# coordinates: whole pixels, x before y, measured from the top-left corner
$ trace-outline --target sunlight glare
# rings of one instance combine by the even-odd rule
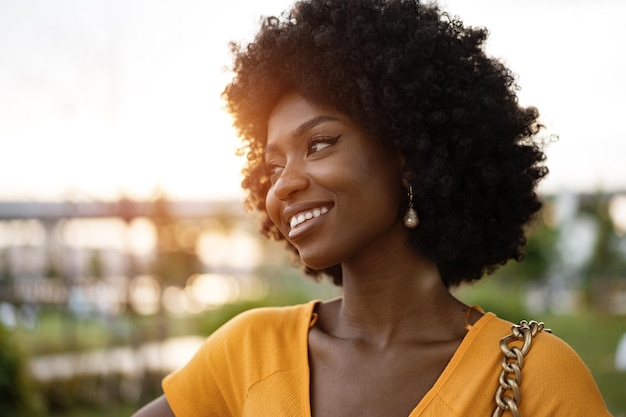
[[[256,237],[251,236],[249,232],[237,229],[226,233],[221,233],[213,231],[206,231],[201,234],[197,243],[196,251],[203,263],[212,267],[219,268],[234,268],[247,271],[251,270],[258,265],[261,260],[261,249],[259,241]]]
[[[137,256],[144,256],[152,253],[156,245],[157,233],[153,223],[147,218],[134,218],[129,225],[128,234],[129,244],[131,252]]]
[[[615,226],[616,230],[621,236],[626,235],[626,195],[617,195],[612,198],[610,202],[609,209],[610,216]]]
[[[129,301],[132,307],[138,314],[145,315],[152,315],[157,313],[160,309],[161,287],[157,279],[149,275],[140,275],[131,280],[129,290]]]
[[[209,308],[213,308],[219,306],[236,301],[239,297],[239,289],[238,282],[232,277],[224,275],[210,273],[212,274],[201,274],[190,277],[188,288],[193,298],[204,304]]]

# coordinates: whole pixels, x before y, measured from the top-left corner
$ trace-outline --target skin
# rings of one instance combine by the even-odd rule
[[[468,307],[454,298],[442,282],[436,265],[407,246],[408,231],[402,221],[407,183],[403,174],[403,157],[384,146],[381,141],[370,136],[347,116],[328,107],[315,105],[293,91],[284,96],[275,107],[268,121],[268,138],[265,159],[271,178],[271,186],[266,199],[267,214],[298,251],[306,266],[320,270],[341,263],[343,278],[343,294],[341,298],[319,304],[317,308],[318,320],[309,333],[309,348],[311,415],[329,417],[408,416],[441,374],[465,335],[465,316]],[[163,395],[136,413],[133,417],[174,416]],[[292,228],[290,222],[291,216],[324,207],[328,212]],[[480,318],[480,313],[472,310],[469,322],[473,323]]]
[[[268,126],[268,140],[265,155],[265,163],[271,171],[271,186],[266,198],[268,216],[297,249],[304,263],[312,268],[321,269],[340,263],[359,262],[358,257],[374,258],[387,257],[386,253],[378,252],[385,240],[396,235],[406,237],[406,231],[396,219],[401,199],[405,192],[402,183],[402,156],[384,147],[382,142],[370,137],[343,114],[313,106],[293,92],[279,102],[270,116]],[[289,224],[291,215],[317,207],[328,207],[328,213],[292,229]]]
[[[311,372],[311,407],[313,416],[407,416],[436,381],[465,335],[465,314],[467,307],[452,296],[442,282],[436,265],[411,249],[406,245],[408,232],[400,216],[406,185],[403,174],[401,156],[385,148],[381,141],[369,136],[344,114],[311,103],[296,93],[289,93],[277,104],[269,119],[266,162],[272,174],[272,184],[266,199],[268,215],[295,247],[306,265],[319,269],[341,263],[343,278],[343,297],[318,306],[318,321],[309,333],[309,356]],[[330,208],[328,213],[310,222],[302,232],[293,233],[289,226],[290,207],[313,207],[321,205]],[[310,141],[338,136],[338,140],[312,147]],[[469,323],[474,322],[481,316],[473,311]]]
[[[161,394],[161,396],[151,402],[147,404],[130,417],[176,417],[169,405],[165,396]]]

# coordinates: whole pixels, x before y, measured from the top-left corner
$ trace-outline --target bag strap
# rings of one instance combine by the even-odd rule
[[[495,395],[496,407],[491,417],[500,417],[504,412],[509,411],[515,417],[520,417],[518,406],[521,400],[520,395],[521,371],[524,364],[524,358],[530,349],[533,337],[542,330],[552,333],[550,329],[545,329],[543,322],[529,321],[523,320],[519,323],[512,326],[512,333],[501,339],[499,345],[503,354],[502,363],[502,370],[499,377],[500,384]],[[514,344],[515,341],[523,341],[521,348]]]

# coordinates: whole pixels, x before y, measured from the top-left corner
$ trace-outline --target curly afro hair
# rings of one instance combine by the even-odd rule
[[[522,107],[517,103],[515,77],[501,62],[486,55],[483,48],[488,33],[485,29],[468,27],[433,4],[423,4],[416,0],[307,0],[296,3],[292,10],[277,17],[266,17],[253,42],[243,46],[232,44],[234,78],[222,94],[243,144],[241,152],[247,156],[242,185],[247,192],[246,206],[261,213],[261,233],[273,239],[284,239],[265,212],[265,198],[270,185],[262,157],[266,142],[268,117],[277,101],[289,91],[295,91],[316,104],[331,107],[348,115],[367,131],[404,155],[406,174],[414,190],[414,203],[420,219],[419,227],[410,231],[410,246],[437,264],[446,287],[478,279],[511,259],[522,260],[525,226],[542,206],[534,190],[539,180],[547,174],[539,134],[542,129],[536,109]],[[341,285],[341,269],[338,265],[323,271],[304,269],[314,277],[326,272],[337,285]]]

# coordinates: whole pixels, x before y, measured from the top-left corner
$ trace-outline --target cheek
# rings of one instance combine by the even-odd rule
[[[403,195],[402,176],[401,170],[388,159],[373,157],[368,160],[363,161],[357,169],[359,175],[356,179],[356,183],[361,184],[362,191],[366,194],[368,199],[373,201],[379,209],[396,213],[402,200]]]
[[[354,182],[366,188],[379,193],[389,192],[395,195],[397,190],[401,188],[402,180],[402,176],[401,169],[397,167],[393,160],[389,158],[385,158],[380,155],[369,155],[369,157],[354,161],[351,165],[350,169],[354,178]]]
[[[277,226],[280,227],[280,220],[281,210],[279,200],[273,196],[272,190],[270,189],[267,194],[265,200],[265,206],[266,212],[271,221]]]

